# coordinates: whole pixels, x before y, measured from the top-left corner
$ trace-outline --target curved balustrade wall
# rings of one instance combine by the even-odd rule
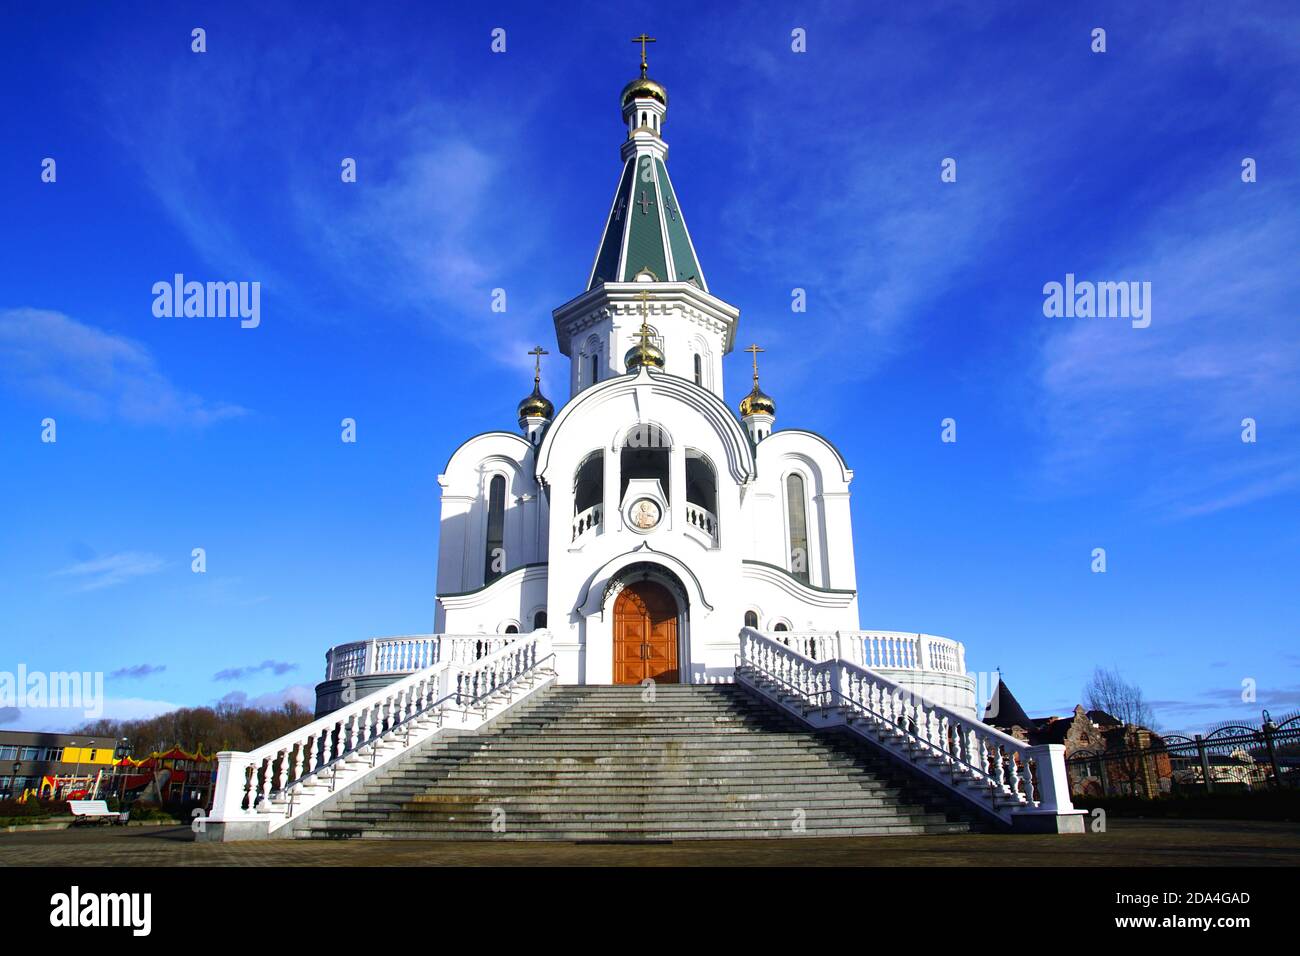
[[[336,710],[350,699],[355,700],[389,684],[401,677],[441,662],[468,664],[495,653],[518,639],[520,635],[473,634],[469,635],[418,635],[373,639],[335,646],[327,652],[326,679],[317,685],[315,714],[318,718]]]
[[[884,674],[913,692],[942,703],[972,717],[977,716],[976,680],[965,672],[964,647],[960,642],[938,636],[907,632],[880,631],[763,632],[765,637],[781,644],[812,660],[820,661],[835,658]]]

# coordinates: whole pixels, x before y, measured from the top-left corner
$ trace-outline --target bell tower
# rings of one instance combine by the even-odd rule
[[[587,291],[553,311],[559,351],[571,359],[571,397],[612,376],[627,374],[626,355],[643,343],[659,355],[658,371],[690,380],[723,397],[722,357],[731,351],[740,310],[711,294],[666,165],[668,146],[662,135],[669,101],[667,88],[649,76],[645,45],[656,41],[643,33],[631,41],[641,45],[640,73],[620,93],[620,109],[627,135],[620,146],[622,170],[587,281]]]

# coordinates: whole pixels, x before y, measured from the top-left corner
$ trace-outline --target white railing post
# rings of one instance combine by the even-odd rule
[[[923,671],[927,671],[932,669],[931,662],[930,641],[927,636],[918,633],[917,637],[918,651],[918,667]]]
[[[1070,794],[1068,774],[1065,764],[1065,747],[1059,744],[1042,744],[1028,748],[1028,757],[1035,762],[1038,779],[1038,811],[1043,812],[1060,813],[1074,811]]]
[[[249,755],[245,752],[222,751],[216,755],[217,765],[216,778],[213,788],[213,807],[206,819],[215,822],[221,822],[246,816],[242,806],[245,793]]]

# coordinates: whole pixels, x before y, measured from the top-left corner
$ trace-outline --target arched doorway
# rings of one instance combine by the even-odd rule
[[[613,680],[615,684],[638,684],[647,679],[665,683],[679,682],[678,657],[678,606],[670,591],[662,585],[650,580],[629,582],[619,593],[615,601],[614,616]]]

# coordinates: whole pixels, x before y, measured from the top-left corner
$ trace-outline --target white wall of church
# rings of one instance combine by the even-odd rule
[[[525,565],[545,562],[549,509],[533,475],[534,448],[523,437],[504,432],[489,432],[466,441],[454,453],[438,480],[442,491],[438,570],[436,586],[438,595],[466,592],[485,586],[488,568],[487,544],[490,490],[494,476],[505,478],[504,523],[499,569],[503,573]]]
[[[790,534],[792,504],[789,493],[789,476],[793,474],[802,479],[802,504],[807,520],[807,555],[808,583],[814,587],[854,590],[856,583],[849,487],[853,476],[835,449],[821,436],[802,430],[776,430],[757,445],[758,474],[741,516],[752,530],[752,549],[747,556],[794,572],[798,556],[792,553]]]
[[[696,374],[695,356],[700,357],[699,377],[702,386],[721,398],[723,394],[723,357],[731,348],[738,311],[724,302],[688,283],[608,283],[579,297],[555,310],[556,334],[563,353],[569,356],[570,398],[597,383],[625,373],[624,357],[628,351],[639,344],[642,319],[650,327],[650,342],[665,354],[665,372],[695,382]],[[636,298],[637,292],[653,287],[654,297],[646,302]]]

